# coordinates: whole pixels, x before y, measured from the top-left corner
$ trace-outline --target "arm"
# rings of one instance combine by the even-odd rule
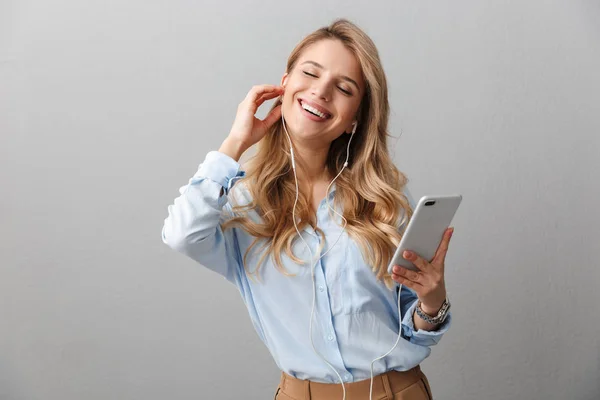
[[[162,230],[162,241],[173,249],[191,258],[223,276],[230,282],[234,282],[240,271],[241,267],[238,245],[231,228],[224,233],[220,225],[228,216],[230,207],[228,203],[227,195],[236,180],[244,176],[237,161],[223,153],[212,151],[207,154],[205,159],[187,185],[179,188],[180,196],[175,199],[173,204],[168,206],[168,215],[164,222]]]
[[[210,152],[188,184],[180,189],[180,195],[168,209],[169,215],[165,220],[162,232],[162,241],[172,248],[186,255],[225,277],[231,282],[239,281],[244,267],[234,229],[228,229],[224,233],[220,223],[231,215],[231,207],[228,203],[227,195],[236,180],[244,176],[244,172],[240,171],[239,158],[245,150],[259,141],[265,136],[270,128],[281,117],[281,107],[277,106],[271,110],[264,120],[259,120],[254,116],[259,106],[265,101],[283,95],[284,87],[271,85],[259,85],[253,87],[242,102],[238,105],[238,110],[231,130],[218,152]]]
[[[415,328],[428,331],[433,331],[438,329],[441,324],[431,324],[421,318],[416,312],[416,307],[413,315],[413,319]],[[424,305],[422,303],[421,307],[423,311],[427,314],[431,316],[435,316],[439,311],[441,309],[441,305],[436,308],[429,309]]]
[[[418,298],[415,292],[406,286],[402,285],[400,294],[401,298],[401,313],[403,334],[410,342],[421,345],[430,346],[437,344],[441,339],[444,334],[450,328],[452,317],[452,311],[449,311],[445,321],[441,324],[433,326],[421,319],[415,312]],[[431,310],[423,309],[426,313]]]
[[[413,343],[429,346],[437,344],[443,335],[449,328],[451,321],[451,310],[443,324],[432,325],[420,318],[416,312],[416,308],[418,297],[415,291],[409,288],[405,285],[402,285],[401,294],[401,315],[404,335]],[[423,304],[421,306],[424,312],[430,315],[436,315],[442,304],[432,306]],[[412,209],[416,208],[416,203],[406,185],[404,191]]]

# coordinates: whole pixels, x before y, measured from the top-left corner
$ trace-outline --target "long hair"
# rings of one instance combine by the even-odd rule
[[[376,47],[372,41],[359,27],[345,19],[339,19],[305,37],[292,51],[287,62],[287,72],[293,70],[303,50],[318,41],[328,39],[339,40],[357,58],[367,87],[359,109],[357,130],[351,143],[348,166],[336,180],[336,190],[333,204],[336,209],[339,205],[347,222],[346,229],[349,237],[355,240],[360,247],[363,257],[378,279],[382,280],[389,289],[393,286],[393,281],[386,268],[413,212],[402,190],[409,179],[396,168],[389,154],[387,145],[389,108],[387,82]],[[258,143],[256,153],[249,161],[245,170],[247,175],[237,183],[247,186],[252,200],[248,205],[233,205],[234,216],[223,223],[222,228],[238,225],[255,238],[243,256],[246,273],[258,276],[258,271],[266,256],[270,254],[277,269],[284,274],[289,275],[283,266],[281,255],[283,250],[295,263],[304,263],[291,252],[295,240],[299,240],[292,218],[292,210],[296,195],[296,188],[286,138],[281,119],[270,127],[264,138]],[[350,135],[342,134],[331,143],[326,163],[330,176],[336,176],[345,162],[346,150]],[[298,230],[310,223],[324,240],[324,233],[316,225],[310,202],[306,195],[300,193],[295,215],[300,218]],[[263,253],[255,270],[250,272],[246,262],[248,254],[259,242],[263,242]],[[251,209],[261,216],[261,221],[254,221],[247,215]],[[281,100],[277,100],[271,108],[281,105]]]

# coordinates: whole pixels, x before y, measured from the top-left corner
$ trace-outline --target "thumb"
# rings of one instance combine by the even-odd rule
[[[263,120],[263,125],[265,129],[267,129],[271,127],[281,116],[281,105],[279,105],[272,109],[269,113]]]

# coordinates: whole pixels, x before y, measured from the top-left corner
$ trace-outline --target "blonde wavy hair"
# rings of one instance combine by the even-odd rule
[[[393,281],[387,271],[387,266],[404,232],[407,223],[413,212],[402,190],[409,179],[396,168],[389,154],[387,145],[389,108],[387,82],[376,47],[372,41],[359,27],[345,19],[338,19],[328,26],[320,28],[303,39],[292,51],[287,61],[287,72],[293,70],[303,50],[320,40],[331,39],[338,40],[355,55],[362,69],[366,90],[359,109],[357,130],[351,143],[348,166],[335,182],[336,190],[333,203],[336,210],[339,205],[347,222],[346,230],[349,236],[357,242],[364,258],[378,279],[382,280],[389,289],[393,288]],[[233,204],[234,216],[221,225],[224,230],[236,224],[256,238],[244,255],[244,267],[248,276],[256,275],[266,256],[270,254],[277,269],[286,275],[290,275],[283,266],[281,255],[283,250],[298,265],[304,262],[291,252],[295,240],[299,240],[292,218],[292,210],[296,195],[296,188],[289,155],[287,138],[280,118],[258,144],[256,153],[249,161],[245,170],[247,175],[237,183],[244,183],[250,193],[252,202],[241,206]],[[346,150],[350,135],[342,134],[331,143],[326,163],[330,176],[336,176],[345,162]],[[317,227],[310,200],[306,195],[300,192],[295,215],[300,218],[299,231],[309,223],[324,240],[324,232]],[[247,255],[259,242],[263,240],[263,253],[255,270],[251,272],[247,268]],[[249,210],[255,210],[261,217],[261,223],[254,222],[248,215]],[[282,102],[278,99],[271,108],[278,106]]]

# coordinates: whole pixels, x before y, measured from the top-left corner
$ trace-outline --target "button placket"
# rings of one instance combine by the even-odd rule
[[[344,363],[340,350],[338,340],[333,323],[333,319],[331,305],[331,301],[325,278],[324,264],[323,263],[324,257],[315,265],[315,283],[318,290],[317,297],[318,303],[317,308],[321,321],[321,325],[324,330],[321,335],[324,344],[330,353],[329,359],[336,368],[343,380],[347,382],[351,381],[352,377],[346,369]]]
[[[331,354],[329,360],[336,368],[343,380],[348,381],[352,380],[351,374],[346,370],[340,349],[333,323],[333,306],[332,301],[336,301],[339,299],[332,299],[331,287],[328,285],[326,270],[329,267],[325,265],[326,258],[333,253],[329,252],[322,258],[320,258],[315,267],[315,283],[317,290],[317,295],[319,315],[323,329],[322,336],[323,343]],[[317,211],[317,224],[324,232],[331,241],[331,246],[336,240],[341,232],[334,228],[331,234],[333,221],[329,220],[329,211],[324,198]],[[314,232],[317,244],[316,246],[317,250],[321,244],[322,238]],[[329,249],[323,248],[320,253],[314,258],[316,259],[322,256]],[[338,247],[345,241],[342,235],[335,246]],[[339,277],[330,276],[330,279],[339,279]],[[334,218],[338,219],[337,215],[332,212]],[[333,198],[331,198],[331,204],[333,208]],[[334,272],[339,275],[339,270]],[[333,271],[327,271],[329,274]]]
[[[327,328],[325,337],[327,341],[332,342],[336,339],[331,314],[331,306],[329,297],[326,288],[325,274],[323,268],[322,259],[320,259],[315,266],[315,282],[320,294],[317,299],[319,300],[317,309],[320,311],[319,314],[324,320],[321,325]],[[320,240],[317,240],[317,246],[320,246]],[[323,254],[319,254],[320,257]]]

